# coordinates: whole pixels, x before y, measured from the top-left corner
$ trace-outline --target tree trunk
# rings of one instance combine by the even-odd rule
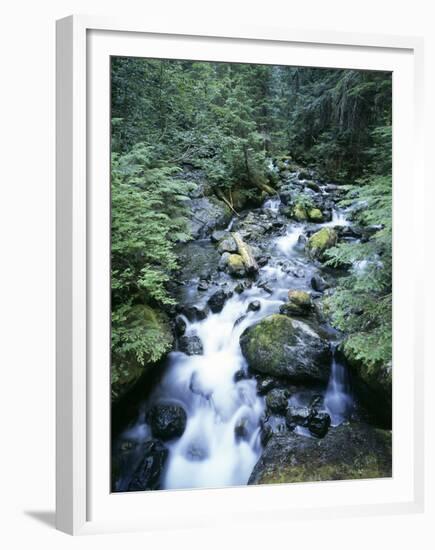
[[[244,242],[242,238],[238,232],[233,232],[232,235],[235,241],[237,246],[238,252],[242,258],[244,264],[246,269],[247,273],[252,274],[257,273],[259,268],[257,263],[252,253],[251,248],[248,244]]]

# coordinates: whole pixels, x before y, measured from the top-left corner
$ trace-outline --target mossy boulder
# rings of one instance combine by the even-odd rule
[[[300,290],[290,290],[288,293],[288,297],[289,301],[280,307],[280,313],[290,316],[307,316],[312,311],[313,306],[310,294],[308,292]]]
[[[333,228],[325,227],[313,234],[309,239],[307,243],[307,250],[310,256],[314,259],[323,260],[325,251],[334,246],[337,242],[337,232]]]
[[[248,484],[288,483],[356,479],[388,478],[392,477],[392,439],[390,431],[378,429],[368,425],[355,423],[343,425],[330,429],[323,439],[309,438],[294,432],[272,435],[266,446],[249,479]]]
[[[229,274],[235,277],[242,277],[246,275],[245,266],[242,257],[238,254],[229,254],[226,260],[226,269]]]
[[[322,211],[318,208],[312,208],[308,210],[308,217],[311,222],[318,223],[322,223],[324,219]]]
[[[308,218],[308,214],[306,209],[302,204],[298,203],[293,207],[292,212],[292,217],[298,221],[302,222],[307,220]]]
[[[303,322],[293,320],[283,314],[274,314],[247,328],[240,337],[240,343],[243,354],[252,370],[259,373],[279,377],[284,377],[296,383],[327,383],[330,372],[330,351],[328,343]]]
[[[172,348],[174,339],[169,320],[165,313],[145,305],[137,305],[132,307],[124,322],[125,330],[124,337],[127,345],[116,346],[117,351],[112,354],[111,379],[112,400],[116,401],[125,395],[138,381],[142,377],[148,374],[155,368],[158,361]],[[147,342],[147,346],[141,350],[140,354],[129,350],[128,340]]]

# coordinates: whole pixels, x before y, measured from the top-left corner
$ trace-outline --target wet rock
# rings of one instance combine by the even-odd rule
[[[197,289],[201,291],[207,291],[209,287],[209,286],[208,282],[204,280],[200,280],[198,284]]]
[[[232,294],[227,292],[222,289],[220,289],[213,294],[208,300],[208,305],[210,309],[213,313],[217,313],[221,312],[227,300]]]
[[[186,354],[190,356],[195,355],[203,355],[203,346],[200,338],[195,335],[190,336],[182,336],[179,340],[179,350]]]
[[[257,263],[259,267],[264,267],[269,262],[270,258],[270,257],[265,255],[261,255],[256,258]]]
[[[330,362],[331,354],[328,343],[307,325],[299,321],[292,320],[288,317],[280,314],[274,314],[247,328],[240,337],[241,350],[249,365],[253,371],[273,376],[284,377],[295,383],[327,383],[330,372]]]
[[[325,258],[325,251],[334,246],[337,242],[337,234],[335,230],[329,227],[325,227],[312,235],[309,239],[307,243],[307,249],[308,253],[313,259],[317,259],[321,261]]]
[[[242,293],[246,290],[252,287],[252,281],[244,281],[239,283],[235,286],[234,290],[237,294],[241,294]]]
[[[285,434],[287,432],[287,428],[285,420],[282,416],[270,416],[261,422],[261,442],[263,446],[266,446],[268,442],[272,437],[272,436]]]
[[[245,320],[247,316],[247,314],[245,314],[241,316],[234,322],[233,328],[237,327],[237,326]]]
[[[210,239],[213,243],[217,243],[222,240],[222,239],[228,235],[228,232],[225,230],[216,230],[214,231],[213,231],[210,237]]]
[[[308,210],[308,217],[311,222],[318,223],[322,223],[323,221],[323,215],[322,211],[318,208],[312,208]]]
[[[331,429],[323,439],[308,438],[293,432],[272,436],[266,446],[249,479],[248,484],[305,482],[333,480],[383,478],[389,478],[392,474],[392,457],[391,432],[377,429],[365,424],[350,424]]]
[[[191,322],[199,321],[204,320],[207,316],[209,312],[208,312],[207,308],[202,309],[196,306],[190,306],[186,305],[188,306],[183,306],[179,308],[181,313]]]
[[[152,440],[145,443],[143,450],[143,457],[141,462],[135,471],[128,487],[128,491],[138,491],[155,490],[160,488],[160,480],[161,474],[167,460],[169,452],[160,441]]]
[[[265,394],[275,387],[276,387],[277,383],[276,379],[275,379],[271,377],[261,377],[257,376],[257,393],[261,395]]]
[[[318,292],[324,292],[330,286],[322,277],[318,275],[314,275],[311,279],[311,285],[314,290]]]
[[[192,199],[189,204],[190,208],[190,230],[194,239],[198,239],[206,237],[215,230],[227,226],[231,219],[232,215],[230,209],[221,201],[214,196],[196,198]]]
[[[286,418],[286,422],[287,426],[290,430],[294,430],[298,426],[304,427],[308,427],[309,422],[312,415],[312,411],[309,407],[304,407],[290,406],[287,411]]]
[[[257,287],[261,288],[262,289],[268,293],[271,294],[273,293],[273,289],[272,289],[270,281],[265,280],[261,280],[257,282]]]
[[[301,222],[305,221],[308,219],[308,215],[307,211],[305,207],[299,203],[298,203],[293,207],[291,215],[294,219]]]
[[[299,290],[290,290],[288,293],[289,302],[282,305],[279,310],[282,314],[290,316],[305,316],[309,315],[312,309],[312,302],[310,294],[308,292]]]
[[[320,191],[320,187],[316,182],[312,181],[307,181],[305,184],[306,187],[317,193],[321,192]]]
[[[247,311],[257,312],[258,311],[261,309],[261,303],[259,300],[255,300],[251,302],[250,302],[247,308]]]
[[[331,423],[331,419],[329,415],[325,412],[315,412],[310,418],[308,424],[308,428],[310,432],[314,435],[319,438],[323,438],[327,433]]]
[[[287,410],[288,404],[288,393],[286,390],[275,388],[268,392],[265,399],[267,409],[272,413],[280,415],[285,415]]]
[[[221,256],[218,265],[218,269],[222,271],[225,270],[228,265],[229,260],[230,256],[230,253],[226,252],[224,252]]]
[[[149,412],[147,417],[154,437],[164,441],[180,437],[184,432],[187,421],[187,416],[185,411],[181,406],[172,404],[160,404],[154,406]]]
[[[234,239],[230,234],[223,239],[219,242],[218,248],[218,252],[222,254],[225,252],[233,253],[237,252],[237,245]]]
[[[234,429],[235,437],[237,441],[241,440],[245,440],[249,439],[249,437],[251,430],[250,422],[248,418],[244,417],[241,417],[237,422]]]
[[[186,329],[186,325],[187,326],[185,321],[181,316],[177,316],[174,323],[175,332],[177,336],[181,336],[185,334]]]

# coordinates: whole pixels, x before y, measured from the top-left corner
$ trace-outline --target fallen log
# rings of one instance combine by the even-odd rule
[[[259,268],[257,263],[252,253],[251,248],[242,238],[238,232],[232,232],[231,234],[233,238],[236,243],[239,255],[241,256],[247,273],[252,274],[257,273]]]

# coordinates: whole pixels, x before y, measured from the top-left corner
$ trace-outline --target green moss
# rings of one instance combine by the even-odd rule
[[[285,361],[283,345],[285,343],[291,344],[295,342],[294,328],[291,320],[284,315],[278,314],[274,314],[264,319],[259,323],[249,329],[249,334],[244,347],[244,352],[250,364],[257,366],[257,370],[261,370],[261,365],[266,365],[266,369],[268,373],[274,373],[278,375],[282,373],[282,366]]]
[[[320,223],[323,222],[323,215],[320,209],[316,208],[311,208],[308,212],[308,216],[309,220],[316,223]]]
[[[288,297],[289,301],[298,306],[305,308],[309,308],[311,305],[311,297],[309,293],[305,291],[299,290],[290,290],[288,293]]]
[[[308,241],[307,246],[309,254],[314,258],[319,259],[323,259],[323,255],[325,251],[335,245],[337,241],[337,234],[335,230],[329,227],[325,227],[311,236]]]
[[[238,254],[230,254],[227,259],[227,264],[228,272],[233,275],[238,276],[243,276],[245,273],[245,269],[242,257]]]
[[[292,213],[293,217],[298,221],[306,221],[308,218],[307,210],[306,209],[302,204],[298,203],[294,206]]]
[[[338,480],[383,478],[387,477],[384,466],[375,454],[368,454],[355,460],[353,464],[326,464],[322,465],[306,463],[293,466],[289,465],[278,466],[275,470],[267,470],[264,474],[257,482],[261,484],[280,483],[289,483]]]

